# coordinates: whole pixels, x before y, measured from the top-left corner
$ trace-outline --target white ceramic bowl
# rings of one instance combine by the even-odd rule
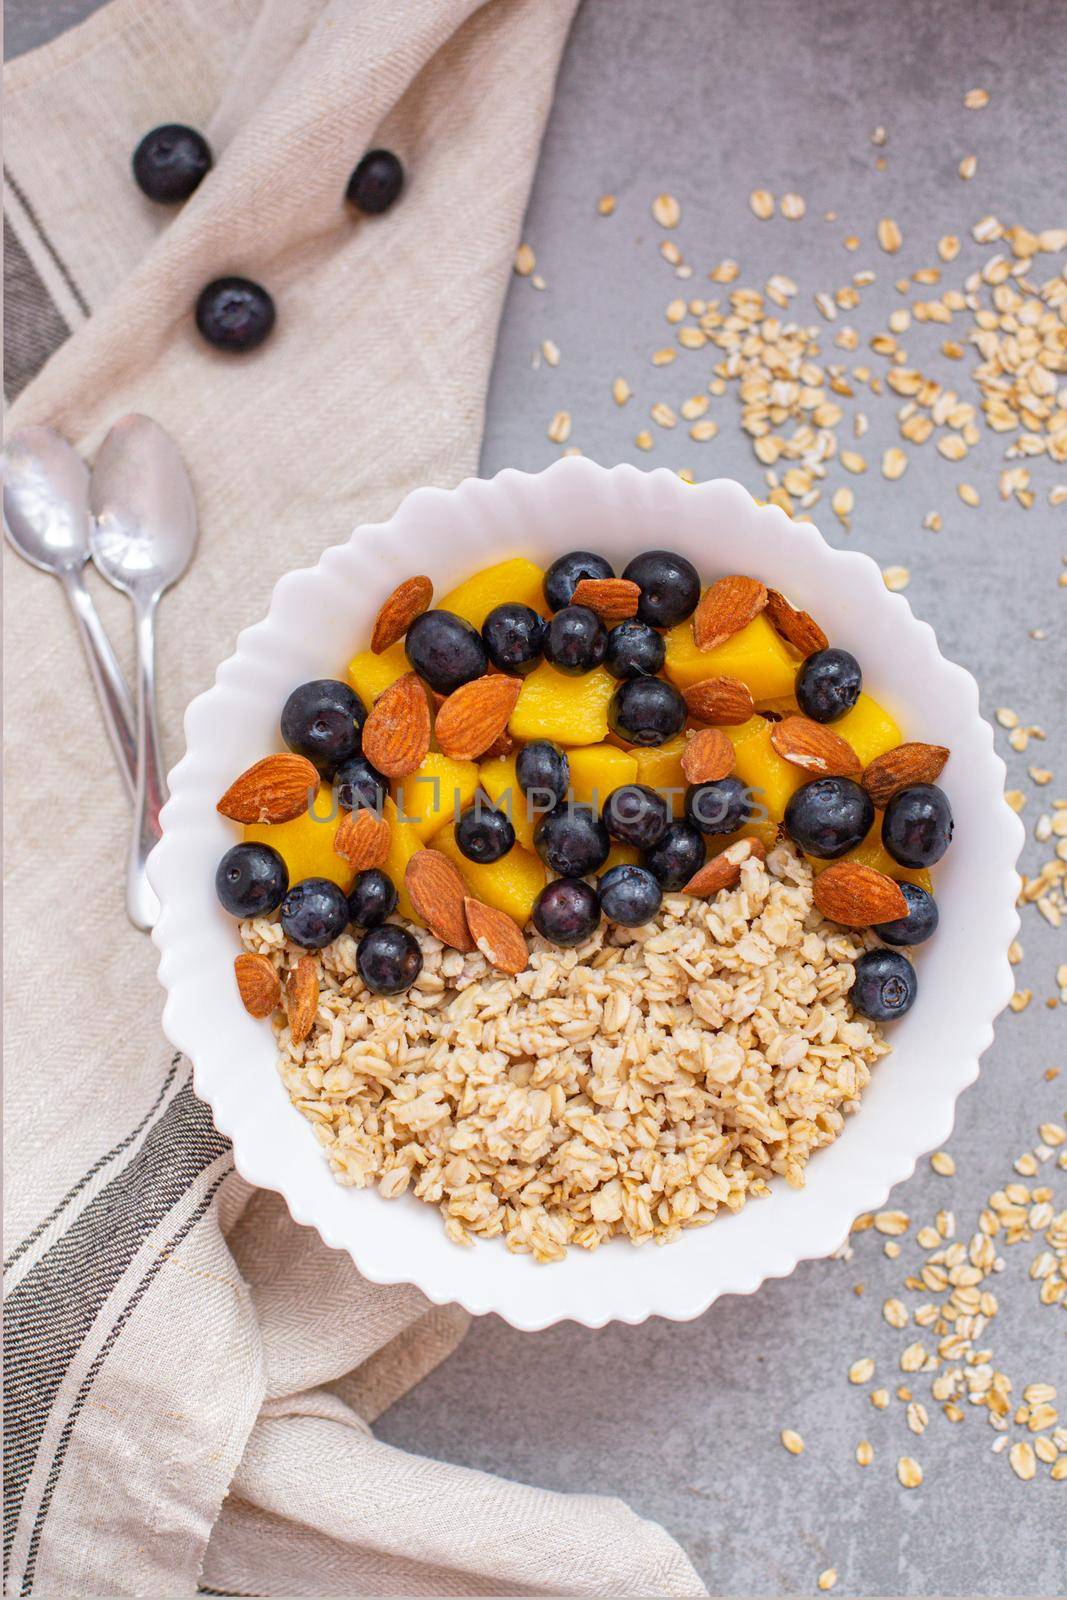
[[[375,1283],[413,1282],[435,1303],[458,1302],[474,1313],[497,1312],[519,1329],[538,1329],[567,1318],[596,1328],[611,1320],[694,1317],[724,1293],[744,1293],[840,1246],[856,1213],[875,1208],[951,1130],[957,1096],[972,1080],[1014,985],[1005,953],[1018,925],[1016,864],[1024,830],[1003,799],[1004,774],[970,674],[941,656],[931,627],[915,619],[905,598],[887,591],[875,564],[863,554],[832,550],[813,525],[791,521],[776,507],[759,507],[739,484],[723,479],[691,487],[667,470],[604,469],[580,458],[565,458],[537,476],[506,470],[490,480],[468,480],[451,492],[425,488],[410,495],[388,523],[359,529],[312,567],[279,581],[266,619],[243,632],[211,689],[193,702],[186,715],[187,753],[172,773],[163,836],[149,867],[163,909],[154,932],[167,997],[163,1028],[194,1065],[196,1091],[211,1105],[217,1127],[232,1140],[237,1167],[250,1182],[282,1193],[295,1220],[314,1227]],[[272,1030],[244,1013],[233,982],[236,928],[216,903],[212,878],[234,830],[214,809],[235,773],[278,746],[278,715],[289,690],[306,679],[342,673],[347,658],[367,640],[378,606],[398,582],[416,572],[429,573],[439,594],[483,565],[520,553],[546,564],[567,549],[593,546],[621,565],[644,548],[681,550],[706,577],[739,570],[764,579],[817,617],[833,641],[861,659],[867,688],[898,718],[908,737],[949,745],[953,754],[943,779],[956,816],[955,842],[935,872],[941,920],[937,935],[916,954],[921,992],[912,1013],[891,1028],[893,1046],[839,1140],[812,1160],[802,1192],[777,1183],[773,1194],[661,1248],[613,1241],[591,1255],[576,1249],[560,1264],[539,1265],[491,1240],[465,1250],[447,1241],[437,1208],[337,1186],[307,1122],[291,1105],[276,1071]]]

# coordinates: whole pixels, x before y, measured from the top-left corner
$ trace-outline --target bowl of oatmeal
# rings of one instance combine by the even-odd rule
[[[409,497],[389,523],[366,529],[278,584],[267,619],[240,636],[237,650],[186,716],[188,752],[176,769],[151,872],[163,907],[156,930],[168,1036],[192,1058],[196,1084],[248,1180],[282,1192],[292,1212],[377,1282],[414,1282],[433,1300],[498,1312],[518,1327],[696,1315],[722,1293],[746,1291],[840,1245],[856,1213],[877,1207],[923,1153],[941,1144],[1012,986],[1006,951],[1014,932],[1020,825],[1003,801],[1003,774],[969,674],[940,656],[934,636],[865,556],[831,550],[818,533],[724,480],[689,487],[667,471],[605,470],[575,457],[534,476],[511,472]],[[549,570],[571,551],[600,551],[606,566],[579,595],[617,624],[629,572],[666,545],[710,587],[698,607],[719,686],[748,678],[755,705],[706,706],[707,668],[660,605],[654,573],[643,584],[644,612],[668,643],[661,691],[597,695],[596,620],[561,622],[522,688],[485,671],[483,700],[507,702],[499,749],[471,744],[472,700],[427,624],[390,681],[374,675],[399,640],[367,653],[383,609],[420,574],[442,602],[487,569]],[[327,827],[256,808],[239,783],[279,747],[279,713],[299,691],[347,675],[360,703],[363,750],[421,775],[433,761],[469,766],[496,810],[504,766],[563,732],[583,813],[590,785],[670,791],[669,757],[681,764],[684,797],[672,800],[671,843],[631,849],[625,818],[598,847],[594,828],[517,818],[503,857],[490,828],[402,804],[392,779],[380,842],[344,811]],[[941,750],[944,773],[915,768],[903,799],[934,789],[956,832],[929,880],[912,843],[919,812],[897,818],[892,861],[868,827],[863,784],[889,818],[905,752]],[[745,574],[751,590],[721,592],[743,607],[757,590],[817,622],[833,649],[808,651],[756,618],[724,635],[713,595],[722,574]],[[737,786],[766,778],[769,818],[707,828],[703,861],[686,859],[695,793]],[[420,715],[387,716],[414,663],[429,694],[434,749],[409,748]],[[913,950],[890,931],[932,896],[938,928]],[[244,899],[247,871],[275,863],[284,878],[266,900]],[[344,824],[353,836],[333,875],[321,841]],[[809,679],[795,692],[773,678],[780,656]],[[317,753],[291,714],[287,750]],[[837,660],[862,661],[863,704]],[[883,1003],[902,977],[912,987],[897,1015]],[[215,894],[216,875],[230,858],[232,885]],[[819,842],[824,820],[845,833]]]

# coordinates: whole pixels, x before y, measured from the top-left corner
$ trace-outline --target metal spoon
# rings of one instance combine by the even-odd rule
[[[79,455],[56,431],[42,427],[29,427],[15,432],[8,440],[3,462],[3,530],[14,549],[33,566],[58,578],[69,601],[119,769],[132,797],[136,784],[135,718],[129,689],[81,574],[90,554],[89,471]]]
[[[89,488],[93,522],[90,539],[93,561],[105,579],[128,594],[134,606],[137,650],[137,752],[133,831],[127,869],[127,912],[135,926],[148,930],[158,915],[158,902],[145,873],[145,860],[160,836],[158,816],[167,794],[159,740],[155,684],[155,611],[162,593],[182,576],[194,552],[197,535],[196,509],[187,468],[173,440],[152,419],[134,413],[119,420],[110,430],[97,455]]]

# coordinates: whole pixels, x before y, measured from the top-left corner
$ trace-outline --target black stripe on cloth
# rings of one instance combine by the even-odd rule
[[[4,1455],[4,1566],[6,1572],[28,1482],[50,1412],[66,1373],[104,1303],[149,1235],[158,1227],[203,1170],[230,1148],[214,1127],[207,1109],[187,1083],[175,1096],[133,1157],[106,1185],[25,1276],[6,1300],[4,1335],[5,1448]]]
[[[3,231],[4,329],[4,391],[12,400],[22,391],[69,335],[71,331],[55,304],[6,216]]]
[[[33,206],[7,166],[3,168],[5,180],[18,200],[42,245],[52,260],[78,307],[87,319],[90,315],[90,308],[73,277],[44,228]]]

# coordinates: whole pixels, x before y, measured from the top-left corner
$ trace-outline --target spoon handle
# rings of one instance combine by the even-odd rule
[[[61,574],[64,589],[77,624],[80,638],[115,757],[129,794],[135,795],[137,758],[134,709],[128,686],[84,581],[81,570],[70,567]]]
[[[168,796],[159,741],[155,683],[155,613],[158,596],[144,598],[135,599],[135,631],[137,647],[137,755],[133,826],[127,872],[127,911],[133,925],[144,931],[150,930],[159,914],[158,900],[147,878],[145,861],[160,837],[159,813]]]

